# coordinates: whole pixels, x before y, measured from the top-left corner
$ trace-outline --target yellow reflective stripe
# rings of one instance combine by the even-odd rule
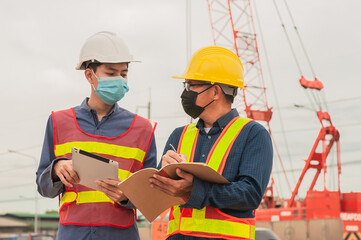
[[[174,219],[169,221],[168,225],[168,229],[167,234],[170,234],[178,230],[179,226],[180,212],[180,210],[179,205],[177,205],[173,207],[173,213]]]
[[[189,162],[191,154],[193,148],[193,144],[195,140],[196,135],[198,130],[196,127],[196,123],[193,123],[188,125],[183,137],[183,139],[181,145],[180,151],[179,153],[185,154],[187,158],[187,162]]]
[[[214,219],[206,219],[205,217],[206,207],[200,210],[194,209],[192,211],[192,218],[182,217],[181,219],[180,228],[179,230],[180,209],[178,205],[174,207],[173,215],[175,219],[169,221],[168,230],[168,234],[172,234],[174,232],[178,230],[183,231],[188,231],[209,233],[239,237],[253,239],[255,239],[255,226],[247,224],[236,222],[227,221]]]
[[[208,165],[209,166],[216,171],[217,171],[228,148],[228,147],[236,136],[239,131],[242,127],[242,126],[246,124],[250,119],[246,118],[238,118],[238,119],[234,121],[232,125],[229,127],[227,131],[220,140],[214,150],[212,155],[209,160]]]
[[[118,169],[118,175],[120,179],[121,180],[123,181],[124,180],[130,176],[131,175],[133,174],[129,171],[121,169]]]
[[[255,239],[255,227],[247,224],[214,219],[198,219],[197,223],[195,223],[195,219],[182,217],[180,229],[182,231],[189,231],[209,233],[239,237],[250,239]],[[251,229],[251,234],[249,233]]]
[[[234,221],[228,221],[216,219],[209,219],[205,218],[206,207],[200,210],[194,209],[192,211],[192,217],[180,217],[180,213],[179,206],[175,206],[173,212],[174,220],[169,221],[168,234],[171,234],[177,231],[183,232],[182,231],[206,233],[222,235],[227,236],[231,236],[235,238],[245,238],[255,240],[255,226],[246,223],[242,223]],[[208,164],[211,168],[217,171],[220,166],[225,155],[230,145],[244,125],[252,119],[244,118],[238,118],[229,126],[227,130],[218,142],[218,143],[209,159]],[[189,127],[193,126],[185,131],[181,145],[181,149],[180,153],[186,154],[188,160],[191,154],[197,131],[195,123],[189,125]]]
[[[204,220],[205,218],[206,207],[203,207],[205,208],[199,210],[197,209],[193,209],[192,212],[192,218],[199,219],[201,219],[203,222],[203,218]]]
[[[78,192],[77,203],[77,204],[88,203],[103,202],[107,202],[114,203],[110,198],[105,195],[105,193],[98,191],[85,191],[81,192]]]
[[[77,196],[76,192],[65,192],[62,197],[60,201],[60,207],[65,203],[74,202],[76,200],[76,196]]]
[[[251,237],[249,238],[254,239],[255,239],[255,226],[251,225]]]
[[[60,208],[64,203],[68,203],[76,201],[77,204],[87,203],[106,202],[114,203],[111,199],[106,196],[103,192],[97,191],[85,191],[81,192],[76,193],[74,192],[65,192],[60,201]]]
[[[91,152],[99,154],[105,154],[117,157],[120,157],[130,159],[135,159],[142,162],[146,153],[140,149],[110,144],[98,142],[83,142],[76,141],[72,142],[68,142],[63,144],[56,145],[55,150],[55,156],[61,156],[66,154],[71,153],[72,147],[76,147],[85,151]]]

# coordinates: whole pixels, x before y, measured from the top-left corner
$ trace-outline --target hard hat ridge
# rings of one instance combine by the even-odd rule
[[[200,49],[194,53],[187,67],[185,72],[181,75],[173,76],[173,78],[185,79],[189,79],[203,81],[208,81],[212,83],[218,83],[241,88],[243,87],[243,66],[238,56],[231,51],[223,47],[217,46],[208,46]]]

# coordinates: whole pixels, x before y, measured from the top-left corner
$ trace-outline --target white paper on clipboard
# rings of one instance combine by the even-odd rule
[[[80,184],[88,187],[94,189],[96,189],[95,181],[99,180],[110,179],[118,180],[118,162],[111,160],[83,150],[73,147],[72,152],[73,169],[77,172],[80,180]]]

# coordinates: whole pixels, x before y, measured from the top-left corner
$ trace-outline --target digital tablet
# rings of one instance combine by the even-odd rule
[[[80,184],[88,187],[94,189],[96,189],[95,181],[99,180],[110,179],[118,180],[118,162],[114,161],[86,151],[73,147],[72,150],[72,154],[73,168],[77,173],[80,180]]]

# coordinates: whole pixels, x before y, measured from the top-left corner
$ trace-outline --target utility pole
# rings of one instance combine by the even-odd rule
[[[191,26],[191,0],[186,0],[186,49],[187,57],[186,55],[187,65],[192,55],[192,45]],[[189,122],[191,123],[193,122],[193,118],[191,116]]]
[[[188,63],[191,57],[192,52],[191,47],[192,49],[191,34],[191,2],[190,0],[186,0],[186,47],[187,59],[187,63]]]
[[[148,119],[152,118],[151,117],[151,90],[149,87],[149,95],[148,108],[147,107],[148,111]]]
[[[37,233],[38,233],[38,198],[37,185],[35,182],[34,202],[35,200],[34,217],[34,232]],[[30,158],[34,160],[35,172],[37,169],[37,158],[33,156],[27,154],[14,150],[7,149],[9,153],[13,153],[24,156]]]

